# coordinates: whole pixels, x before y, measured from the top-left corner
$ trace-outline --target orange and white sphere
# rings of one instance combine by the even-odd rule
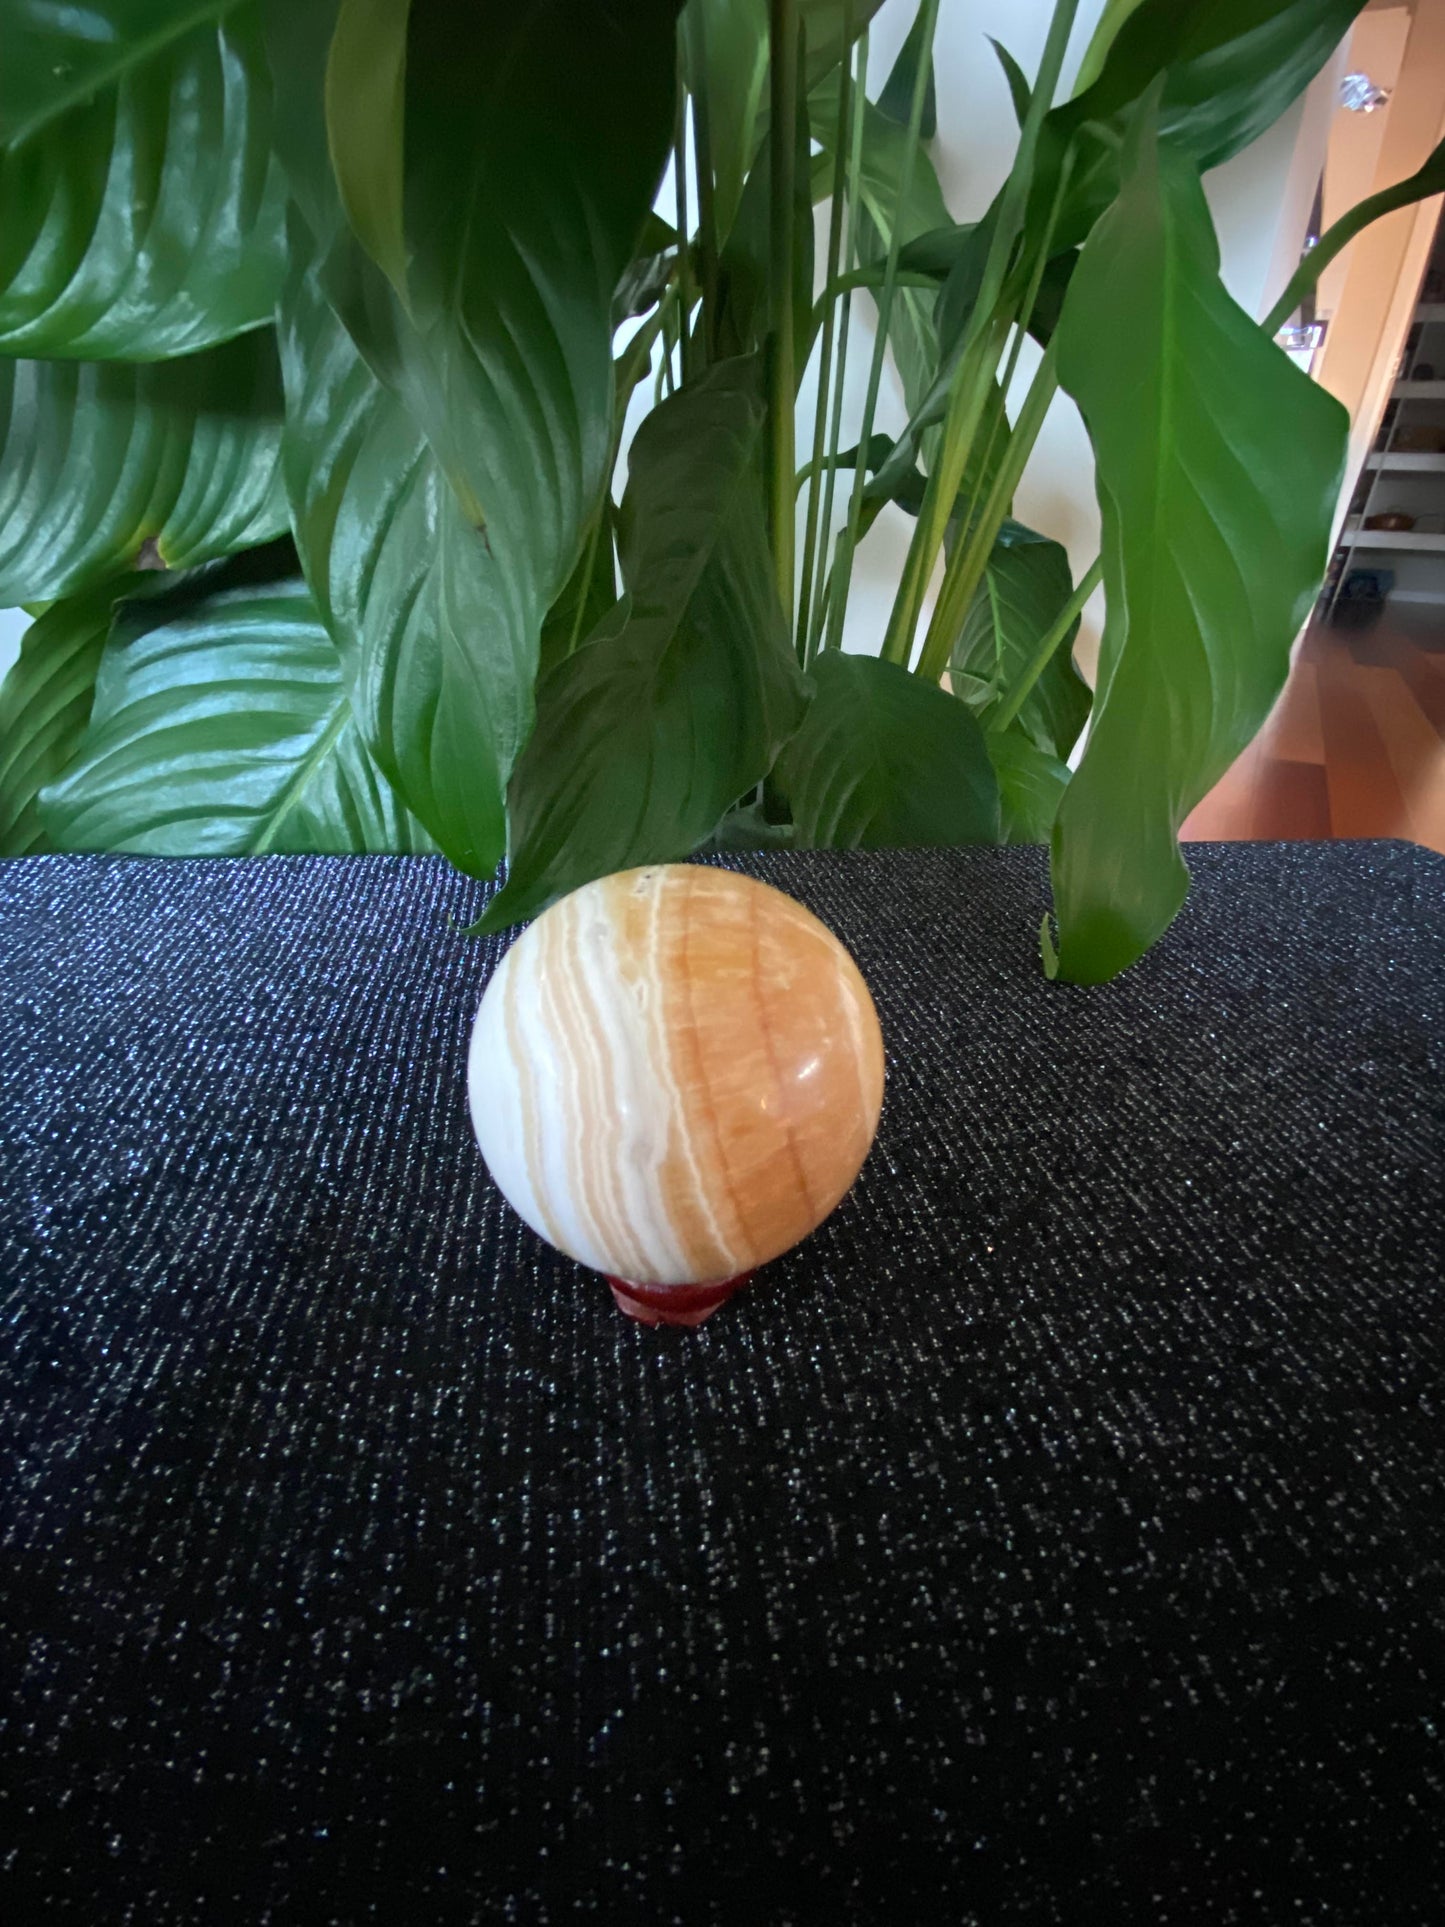
[[[643,1289],[634,1317],[667,1302],[667,1289],[733,1281],[790,1248],[823,1220],[849,1190],[867,1155],[879,1121],[884,1079],[883,1043],[871,996],[849,952],[817,918],[782,892],[731,871],[678,863],[623,872],[583,887],[551,907],[510,947],[488,984],[472,1033],[468,1069],[469,1104],[479,1147],[499,1187],[523,1220],[579,1262]],[[703,1308],[707,1293],[677,1299]]]

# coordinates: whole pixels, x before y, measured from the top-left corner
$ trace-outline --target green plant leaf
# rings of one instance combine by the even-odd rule
[[[1000,828],[999,795],[983,733],[967,706],[937,687],[877,658],[824,651],[811,667],[817,690],[802,726],[779,758],[778,779],[791,804],[798,848],[882,848],[998,842]]]
[[[241,7],[228,20],[192,31],[20,145],[0,152],[0,351],[9,354],[155,360],[198,350],[269,320],[282,279],[284,183],[271,151],[270,89],[255,10]]]
[[[899,209],[899,194],[908,147],[908,131],[873,104],[865,106],[859,188],[863,211],[859,235],[859,260],[866,267],[885,261],[895,220],[901,218],[903,248],[953,225],[931,158],[921,148],[914,158],[907,202]],[[910,414],[919,407],[939,368],[939,341],[934,315],[936,291],[900,285],[895,288],[888,336]],[[812,135],[823,151],[814,160],[815,180],[832,181],[834,161],[831,147],[836,134],[838,77],[834,74],[810,96]],[[918,451],[914,447],[907,458],[910,466]]]
[[[879,111],[903,129],[907,129],[919,61],[924,52],[925,12],[921,6],[876,102]],[[923,140],[932,140],[937,134],[936,76],[932,48],[927,49],[928,66],[920,131]]]
[[[982,223],[955,227],[952,242],[943,229],[921,237],[925,250],[918,258],[947,266],[932,314],[938,345],[933,374],[909,397],[910,417],[889,463],[881,470],[874,486],[881,492],[890,493],[916,455],[928,429],[943,419],[972,309],[980,290],[992,225],[991,218]],[[1049,345],[1077,259],[1076,248],[1053,256],[1046,264],[1028,323],[1028,331],[1041,346]],[[974,482],[965,481],[962,493],[973,493],[982,474],[990,481],[1007,448],[1007,438],[992,441],[994,453],[984,462],[992,430],[992,415],[1003,407],[1001,394],[989,402],[968,461]]]
[[[759,367],[750,358],[719,363],[648,416],[633,445],[621,519],[621,556],[626,595],[588,642],[540,685],[536,732],[519,762],[510,793],[512,840],[508,882],[477,928],[501,930],[590,879],[631,865],[683,857],[712,833],[732,804],[763,779],[802,714],[806,694],[768,566],[760,459],[764,414]]]
[[[0,857],[36,854],[52,847],[41,826],[37,800],[40,790],[61,775],[71,760],[89,719],[96,676],[117,597],[154,591],[159,576],[127,575],[51,604],[23,634],[18,657],[0,687]]]
[[[870,465],[876,460],[875,470],[865,489],[865,504],[879,505],[891,500],[915,517],[921,510],[927,478],[912,464],[929,423],[920,414],[896,443],[878,434],[871,438]],[[967,520],[972,503],[988,494],[1009,446],[1010,427],[1000,386],[995,381],[988,390],[977,434],[970,450],[954,508],[954,518],[961,522]]]
[[[297,264],[282,301],[280,337],[288,404],[283,456],[296,542],[320,613],[342,651],[356,715],[368,745],[399,793],[459,868],[491,877],[505,847],[504,793],[507,776],[531,725],[536,646],[535,579],[521,573],[466,520],[425,438],[395,395],[375,378],[305,264],[304,238],[297,234]]]
[[[726,243],[738,210],[746,177],[757,155],[766,121],[769,35],[766,0],[689,0],[682,27],[686,82],[690,92],[707,96],[717,245]]]
[[[611,303],[647,215],[673,132],[676,72],[674,0],[644,0],[621,17],[595,0],[560,0],[546,8],[417,9],[407,43],[405,178],[410,313],[340,224],[340,207],[316,119],[334,7],[272,8],[266,20],[277,90],[278,145],[319,256],[318,276],[347,333],[327,332],[317,303],[300,288],[287,293],[288,473],[298,544],[323,611],[342,644],[357,651],[357,711],[376,757],[455,864],[489,876],[502,852],[504,785],[529,726],[542,623],[572,573],[613,463],[614,403]],[[354,583],[353,553],[373,558],[367,579]],[[351,345],[388,391],[376,394]],[[437,495],[442,476],[456,500]]]
[[[967,244],[976,223],[950,223],[928,230],[904,245],[899,252],[899,272],[909,271],[929,274],[940,284],[950,272]]]
[[[281,397],[274,338],[268,329],[175,361],[147,364],[11,361],[0,358],[0,605],[65,596],[147,558],[165,567],[183,567],[267,540],[286,528],[279,468]]]
[[[1070,249],[1051,256],[1045,267],[1028,325],[1028,331],[1041,346],[1048,347],[1056,328],[1078,258],[1078,249]]]
[[[1047,845],[1070,774],[1066,764],[1039,747],[1016,723],[1002,732],[985,731],[985,740],[998,783],[1001,821],[1001,840],[1008,845]]]
[[[287,543],[194,574],[159,594],[120,607],[101,657],[88,724],[65,773],[40,795],[41,820],[56,849],[130,851],[158,855],[252,855],[274,852],[406,851],[430,848],[366,752],[348,706],[338,655],[295,568],[294,554]]]
[[[1366,0],[1142,0],[1117,27],[1095,82],[1049,116],[1059,132],[1071,132],[1089,121],[1106,121],[1135,105],[1161,74],[1165,77],[1159,109],[1159,135],[1187,153],[1203,172],[1222,163],[1261,135],[1305,88],[1335,50]]]
[[[615,555],[616,510],[609,494],[600,503],[595,534],[590,531],[575,569],[543,624],[540,648],[539,677],[544,677],[591,636],[594,629],[618,601]]]
[[[767,80],[769,31],[767,0],[690,0],[685,12],[683,42],[688,91],[708,95],[718,245],[727,241],[740,205],[745,181],[764,147],[770,117]],[[811,91],[830,75],[884,0],[851,0],[851,13],[842,0],[798,0],[798,13],[806,35],[805,91]]]
[[[615,332],[629,318],[649,313],[655,308],[678,270],[676,232],[653,212],[648,215],[632,257],[623,271],[614,293],[611,320]]]
[[[677,0],[632,0],[624,20],[597,0],[555,0],[547,7],[420,8],[413,14],[407,49],[406,231],[412,326],[395,303],[327,263],[324,282],[371,366],[401,395],[434,449],[467,514],[534,581],[528,614],[531,648],[542,616],[575,564],[581,534],[610,470],[613,441],[612,298],[654,197],[672,137],[675,116]]]
[[[1013,688],[1031,661],[1037,647],[1064,610],[1074,587],[1064,546],[1010,520],[1003,525],[948,665],[953,689],[983,721],[995,704]],[[1071,646],[1078,627],[1077,621],[1030,691],[1017,718],[1023,734],[1053,758],[1067,758],[1088,716],[1092,694],[1072,662]]]
[[[1059,969],[1072,982],[1106,981],[1141,955],[1169,924],[1183,900],[1189,879],[1176,842],[1180,823],[1262,725],[1287,673],[1290,647],[1322,576],[1349,426],[1341,406],[1307,379],[1229,298],[1219,278],[1217,244],[1195,165],[1175,147],[1156,141],[1149,116],[1141,116],[1129,141],[1121,196],[1085,245],[1055,338],[1061,383],[1080,406],[1096,456],[1107,605],[1093,727],[1082,762],[1063,799],[1053,837],[1053,889],[1060,928]]]
[[[838,67],[845,54],[880,10],[884,0],[797,0],[797,10],[806,34],[806,87],[810,93]]]
[[[1016,120],[1022,129],[1027,117],[1032,96],[1031,86],[1014,56],[1004,44],[990,35],[990,43],[1001,66],[1008,87]]]
[[[1202,171],[1221,164],[1261,135],[1303,91],[1333,53],[1366,0],[1143,0],[1117,22],[1094,82],[1048,115],[1030,204],[1030,226],[1036,233],[1052,199],[1062,158],[1071,141],[1077,143],[1068,196],[1055,231],[1054,246],[1058,251],[1081,241],[1118,190],[1120,138],[1131,110],[1162,76],[1159,134],[1190,155]],[[1104,138],[1087,132],[1090,122],[1104,126]]]
[[[711,836],[698,846],[698,852],[735,852],[791,849],[793,845],[793,826],[789,823],[773,823],[755,802],[739,804],[725,815]]]
[[[1143,0],[1105,0],[1105,4],[1087,47],[1076,78],[1074,91],[1076,95],[1083,93],[1099,76],[1110,48],[1124,22],[1141,6]]]
[[[340,196],[352,228],[366,251],[405,301],[407,282],[407,252],[403,222],[405,88],[407,32],[411,0],[341,0],[329,52],[324,91],[327,141]]]
[[[871,497],[905,500],[910,471],[921,456],[930,467],[937,438],[929,433],[945,416],[967,321],[980,286],[992,226],[986,223],[930,229],[919,237],[920,251],[914,258],[945,268],[942,287],[935,293],[908,292],[914,306],[902,316],[902,327],[915,323],[914,342],[895,341],[895,355],[903,375],[909,418],[891,453],[868,486]],[[985,493],[1008,451],[1010,427],[1001,390],[995,381],[986,399],[977,432],[971,444],[959,496],[964,499]],[[1045,343],[1056,321],[1057,308],[1073,262],[1071,257],[1059,265],[1063,278],[1046,272],[1029,330]],[[895,318],[906,291],[900,289],[895,300]]]
[[[0,38],[5,54],[0,66],[0,146],[28,138],[47,123],[121,79],[131,69],[161,55],[181,36],[226,12],[236,0],[86,0],[85,7],[57,5],[54,0],[4,0],[0,8]]]
[[[760,349],[777,324],[771,256],[771,152],[764,148],[748,176],[729,239],[721,253],[719,267],[720,310],[717,336],[722,356],[736,358]],[[800,110],[795,130],[792,305],[794,325],[794,369],[800,381],[812,346],[814,246],[808,116]]]

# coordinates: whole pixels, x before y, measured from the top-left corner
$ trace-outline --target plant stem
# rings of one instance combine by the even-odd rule
[[[915,76],[897,200],[887,252],[884,282],[878,298],[878,313],[859,443],[865,449],[871,440],[897,278],[903,227],[918,148],[939,0],[922,0],[919,58]],[[833,594],[829,622],[829,646],[840,646],[853,558],[859,536],[867,464],[860,463],[855,470],[844,546],[840,557],[841,579]]]
[[[610,501],[610,494],[605,493],[594,515],[586,547],[583,574],[583,591],[578,599],[568,643],[568,655],[575,653],[580,637],[583,617],[588,601],[588,585],[595,565],[602,527]]]
[[[798,0],[770,0],[770,207],[771,273],[774,319],[770,359],[771,531],[775,575],[781,603],[791,633],[793,612],[795,533],[795,389],[793,323],[793,205],[797,99]]]
[[[972,517],[964,538],[948,561],[940,593],[919,665],[920,674],[933,667],[940,678],[978,585],[1057,386],[1053,354],[1050,348],[1035,376],[981,509]],[[1000,384],[1002,402],[1007,401],[1052,248],[1053,238],[1072,172],[1072,148],[1065,155],[1044,232],[1037,247]],[[1001,424],[1007,420],[1002,408],[991,429],[977,472],[987,478]],[[940,630],[948,637],[946,645],[936,639]]]
[[[657,313],[658,325],[657,334],[660,338],[662,351],[654,383],[654,405],[659,405],[665,392],[670,396],[676,389],[672,361],[672,349],[668,337],[668,323],[678,302],[678,285],[674,282],[669,285],[660,302]]]
[[[806,664],[808,653],[807,637],[811,612],[821,481],[837,315],[834,301],[825,304],[804,537],[796,641],[798,656]],[[835,136],[826,277],[829,286],[838,275],[845,201],[841,188],[852,98],[850,66],[845,59],[840,75],[838,112]],[[844,0],[844,43],[850,46],[853,14],[852,0]]]
[[[842,295],[857,289],[881,288],[884,275],[883,267],[873,262],[840,274],[828,281],[815,303],[812,330],[817,333],[828,305]],[[939,275],[917,270],[899,269],[895,276],[895,287],[938,292],[942,284]]]
[[[1361,201],[1333,224],[1301,262],[1273,309],[1260,326],[1271,337],[1282,327],[1329,264],[1364,227],[1384,215],[1445,189],[1445,142],[1441,143],[1414,175]]]
[[[1080,615],[1085,604],[1102,580],[1103,564],[1099,556],[1081,579],[1053,624],[1042,639],[1015,687],[987,720],[988,731],[1001,733],[1016,717],[1036,682]]]
[[[1060,175],[1043,234],[1036,251],[1009,355],[1000,381],[1003,397],[1006,402],[1014,377],[1052,251],[1053,239],[1072,175],[1075,149],[1071,145],[1065,153],[1060,169]],[[987,455],[983,467],[987,468]]]
[[[987,403],[997,363],[1006,341],[1011,317],[1004,314],[977,336],[969,353],[962,357],[950,396],[937,458],[928,480],[881,652],[884,659],[907,666],[911,657],[916,626],[925,593],[950,519],[954,513],[975,436]]]
[[[693,71],[699,78],[699,90],[692,95],[696,183],[699,217],[698,240],[702,274],[702,311],[699,330],[703,351],[703,366],[709,365],[716,356],[715,330],[718,294],[715,183],[713,178],[710,109],[706,87],[701,82],[706,73],[706,11],[696,6],[687,12],[687,30],[691,33],[694,52]]]
[[[679,38],[677,66],[678,103],[674,145],[674,175],[678,261],[678,285],[680,301],[680,331],[679,352],[681,380],[686,383],[690,372],[690,344],[691,320],[694,303],[689,239],[687,145],[686,133],[687,93]]]
[[[987,568],[989,556],[1058,386],[1052,346],[1044,355],[1013,428],[1007,449],[978,513],[971,520],[964,539],[949,560],[917,668],[920,675],[936,681],[941,678],[969,606]]]
[[[844,288],[838,330],[837,362],[827,447],[827,468],[815,566],[816,578],[824,585],[818,596],[816,614],[810,617],[810,632],[806,640],[805,663],[814,657],[823,632],[825,609],[833,595],[832,570],[824,568],[831,541],[831,527],[841,429],[851,313],[851,288]],[[866,27],[858,40],[851,100],[851,116],[845,184],[848,207],[848,232],[844,259],[851,265],[857,258],[862,215],[861,160],[865,116],[869,37]]]
[[[939,456],[929,482],[885,639],[884,655],[905,665],[910,659],[923,599],[965,474],[972,445],[1013,310],[1003,296],[1015,245],[1024,225],[1041,128],[1051,106],[1077,8],[1077,0],[1057,0],[1014,162],[998,203],[998,215],[985,264],[980,291],[966,329],[954,379]],[[997,336],[999,322],[1005,324],[1005,334]]]

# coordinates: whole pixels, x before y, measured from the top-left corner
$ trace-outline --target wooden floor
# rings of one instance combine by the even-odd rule
[[[1265,728],[1188,819],[1181,834],[1185,839],[1225,841],[1400,837],[1445,853],[1445,609],[1385,614],[1363,631],[1313,625],[1302,641],[1284,694]]]

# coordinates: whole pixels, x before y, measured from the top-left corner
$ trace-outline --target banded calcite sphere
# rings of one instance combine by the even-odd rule
[[[878,1125],[884,1081],[882,1037],[870,994],[848,951],[818,919],[784,893],[733,872],[679,863],[632,870],[584,886],[546,911],[508,951],[489,982],[472,1033],[468,1070],[469,1104],[479,1147],[500,1189],[527,1224],[570,1256],[610,1276],[621,1309],[648,1323],[698,1323],[750,1273],[810,1233],[846,1194],[864,1162]]]

